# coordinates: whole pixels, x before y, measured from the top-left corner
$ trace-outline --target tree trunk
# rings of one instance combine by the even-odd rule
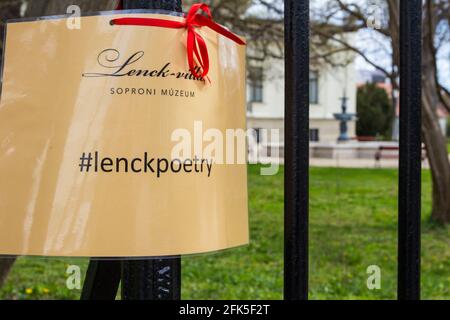
[[[432,210],[431,219],[443,224],[450,222],[450,162],[448,157],[448,153],[446,139],[440,127],[437,111],[439,104],[443,102],[440,100],[438,79],[437,74],[437,64],[435,42],[435,33],[437,28],[435,18],[435,10],[433,2],[428,0],[425,5],[423,27],[422,73],[422,135],[426,146],[428,159],[430,164],[432,179]]]
[[[72,5],[76,5],[80,6],[82,14],[98,11],[105,10],[112,10],[116,8],[118,0],[33,0],[29,2],[27,12],[27,16],[33,17],[43,15],[58,15],[65,14],[68,6]]]
[[[8,274],[14,263],[16,259],[15,257],[9,257],[5,258],[0,258],[0,289],[5,282]]]
[[[435,89],[431,87],[429,81],[423,81],[422,98],[422,133],[427,151],[427,155],[430,165],[432,177],[432,219],[443,224],[450,222],[450,164],[448,156],[446,140],[439,125],[434,100]]]

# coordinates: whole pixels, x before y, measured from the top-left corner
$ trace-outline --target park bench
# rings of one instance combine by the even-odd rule
[[[376,166],[379,166],[380,164],[381,159],[398,159],[399,157],[399,146],[390,146],[382,145],[378,147],[378,149],[374,155],[375,160],[376,162]],[[426,158],[426,150],[424,145],[422,145],[421,161],[422,160],[423,162]]]

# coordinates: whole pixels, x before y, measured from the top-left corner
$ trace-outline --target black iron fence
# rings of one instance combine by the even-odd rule
[[[286,63],[285,94],[285,141],[286,145],[285,170],[285,266],[284,285],[285,299],[307,299],[308,295],[308,205],[309,99],[308,95],[309,53],[309,0],[285,0],[285,59]],[[421,179],[421,37],[422,0],[400,0],[400,146],[398,210],[398,299],[420,299],[420,209]]]
[[[309,147],[309,0],[285,0],[285,176],[285,213],[284,298],[288,300],[306,300],[308,296],[308,262]],[[421,27],[422,9],[420,0],[400,0],[400,106],[400,141],[398,215],[398,299],[420,299],[420,208],[421,178]],[[101,261],[91,260],[82,296],[86,299],[111,299],[115,298],[120,279],[122,279],[122,299],[180,299],[181,275],[180,258],[153,260]],[[148,0],[123,0],[123,9],[140,8],[165,9],[181,12],[181,0],[152,1]]]

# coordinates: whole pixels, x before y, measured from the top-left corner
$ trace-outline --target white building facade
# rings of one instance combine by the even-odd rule
[[[335,112],[340,114],[343,94],[347,95],[347,113],[356,114],[356,103],[357,75],[354,63],[349,63],[344,66],[334,67],[327,65],[310,70],[310,86],[309,90],[310,102],[310,141],[323,143],[336,142],[339,135],[339,122],[334,117]],[[267,143],[265,136],[258,134],[262,129],[279,129],[281,149],[284,143],[284,60],[268,60],[255,67],[251,67],[248,83],[248,109],[247,113],[248,127],[256,130],[258,143]],[[348,134],[351,138],[355,137],[355,120],[348,122]]]

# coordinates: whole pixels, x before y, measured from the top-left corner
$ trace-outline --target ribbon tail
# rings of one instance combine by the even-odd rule
[[[200,76],[197,72],[195,68],[194,54],[195,48],[195,37],[194,32],[192,29],[188,29],[187,42],[187,52],[188,62],[189,68],[192,74],[197,78],[201,77]]]
[[[199,24],[203,25],[228,38],[236,43],[240,45],[244,45],[246,44],[244,40],[243,40],[235,34],[220,25],[216,23],[212,20],[206,17],[197,14],[196,19]]]
[[[196,50],[196,54],[200,56],[201,57],[202,75],[203,77],[207,75],[209,71],[209,57],[206,43],[204,39],[197,33],[195,33],[196,42],[197,42]]]
[[[209,81],[208,75],[210,67],[210,61],[206,41],[202,36],[195,31],[195,28],[207,27],[216,32],[240,45],[245,45],[245,41],[227,29],[216,23],[212,19],[211,12],[208,5],[201,3],[193,4],[186,17],[185,22],[155,18],[129,17],[124,17],[111,20],[112,25],[131,25],[170,28],[176,29],[183,28],[187,28],[187,54],[189,69],[193,76],[199,79],[204,77]],[[123,1],[118,1],[118,10],[123,8]],[[203,12],[203,16],[199,11]]]

